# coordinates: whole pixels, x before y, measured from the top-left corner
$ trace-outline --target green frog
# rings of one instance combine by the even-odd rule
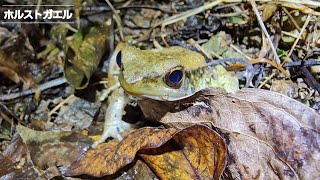
[[[106,114],[104,132],[101,139],[94,143],[93,147],[102,142],[110,136],[121,140],[120,132],[131,127],[130,125],[121,120],[121,116],[125,113],[124,108],[130,101],[128,94],[135,97],[149,98],[162,101],[174,101],[186,98],[205,88],[212,87],[219,87],[224,89],[229,93],[234,93],[239,90],[239,86],[237,77],[226,71],[224,67],[220,65],[213,67],[208,66],[203,56],[198,53],[179,46],[173,46],[168,48],[147,50],[142,50],[135,47],[124,44],[120,44],[116,49],[110,64],[109,70],[114,71],[113,75],[118,74],[119,83],[115,83],[110,88],[116,91],[111,94],[111,99]],[[117,70],[113,65],[117,64]],[[106,94],[110,94],[110,90],[108,90]]]

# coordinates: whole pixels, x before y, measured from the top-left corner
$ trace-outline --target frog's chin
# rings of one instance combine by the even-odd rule
[[[153,93],[149,91],[147,92],[140,92],[142,91],[136,92],[132,92],[125,90],[128,94],[134,97],[137,97],[143,100],[144,98],[156,100],[163,101],[175,101],[187,98],[193,95],[191,94],[171,94],[165,94],[167,93],[162,94],[160,93],[154,92],[154,96]]]
[[[142,95],[143,97],[156,100],[163,101],[175,101],[187,98],[191,96],[192,95],[187,95],[176,97],[164,95],[162,96],[156,96],[146,95]]]

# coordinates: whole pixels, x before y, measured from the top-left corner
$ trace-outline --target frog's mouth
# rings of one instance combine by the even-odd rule
[[[136,86],[129,83],[125,80],[122,73],[120,73],[119,76],[119,81],[123,89],[129,94],[133,96],[140,97],[144,97],[156,100],[165,101],[174,101],[178,100],[183,99],[192,95],[186,91],[182,91],[181,89],[176,89],[168,87],[169,88],[159,88],[143,86]]]

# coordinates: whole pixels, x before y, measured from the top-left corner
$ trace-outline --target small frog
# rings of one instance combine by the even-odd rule
[[[230,93],[234,93],[239,90],[238,78],[233,76],[220,65],[213,67],[209,67],[206,62],[204,57],[199,53],[177,46],[166,48],[159,50],[154,49],[150,50],[141,50],[135,47],[121,44],[116,49],[116,54],[113,55],[119,68],[119,74],[118,79],[125,92],[136,97],[142,97],[165,101],[173,101],[182,99],[190,96],[203,89],[210,87],[219,87],[224,89]],[[127,98],[122,101],[117,101],[122,105],[109,105],[118,107],[107,111],[114,113],[111,115],[106,114],[104,132],[102,138],[93,145],[93,147],[102,142],[110,136],[120,139],[119,133],[129,127],[128,124],[119,121],[119,118],[114,118],[112,117],[122,117],[124,106],[129,102]],[[118,94],[116,98],[111,96],[112,99],[119,99],[119,93],[123,92],[118,90],[115,94]],[[127,94],[123,93],[123,96],[128,97]],[[115,119],[116,122],[112,121],[112,118]],[[113,88],[117,87],[118,82]],[[117,115],[113,114],[119,111]]]
[[[163,101],[174,101],[188,97],[205,88],[212,87],[219,87],[223,88],[228,92],[235,93],[239,88],[237,77],[233,77],[220,65],[213,68],[209,68],[203,56],[196,52],[178,46],[174,46],[169,48],[165,48],[161,50],[141,50],[135,47],[127,46],[117,54],[117,63],[120,68],[119,82],[124,90],[128,93],[134,96],[140,96]]]

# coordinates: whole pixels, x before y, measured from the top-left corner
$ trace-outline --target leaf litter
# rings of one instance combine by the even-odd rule
[[[246,2],[222,0],[205,2],[199,1],[146,2],[116,1],[110,2],[105,3],[87,2],[80,7],[80,1],[75,1],[74,9],[78,24],[73,25],[41,26],[27,25],[21,28],[11,26],[1,25],[0,47],[0,91],[0,119],[1,127],[0,132],[2,151],[0,158],[3,165],[0,169],[1,179],[29,178],[33,179],[40,178],[49,179],[74,175],[90,175],[95,177],[126,178],[144,177],[130,172],[133,168],[136,172],[164,179],[180,178],[191,179],[219,179],[219,177],[237,179],[315,179],[319,178],[319,113],[320,108],[319,61],[319,13],[317,8],[320,4],[316,1],[258,1],[251,0]],[[110,58],[114,45],[125,38],[133,45],[145,49],[168,47],[172,45],[179,45],[202,53],[208,61],[223,65],[238,76],[241,88],[246,87],[234,95],[225,93],[215,89],[207,89],[188,99],[172,103],[149,100],[137,102],[141,109],[132,105],[126,110],[128,120],[151,118],[156,121],[143,121],[145,127],[124,132],[123,141],[110,140],[94,149],[89,148],[101,130],[104,109],[97,97],[105,80],[108,61],[100,62]],[[35,99],[34,106],[20,103],[31,102]],[[99,30],[91,30],[104,25],[108,25]],[[77,100],[69,100],[75,93]],[[62,73],[67,74],[66,79],[62,78]],[[115,18],[110,20],[112,12]]]

